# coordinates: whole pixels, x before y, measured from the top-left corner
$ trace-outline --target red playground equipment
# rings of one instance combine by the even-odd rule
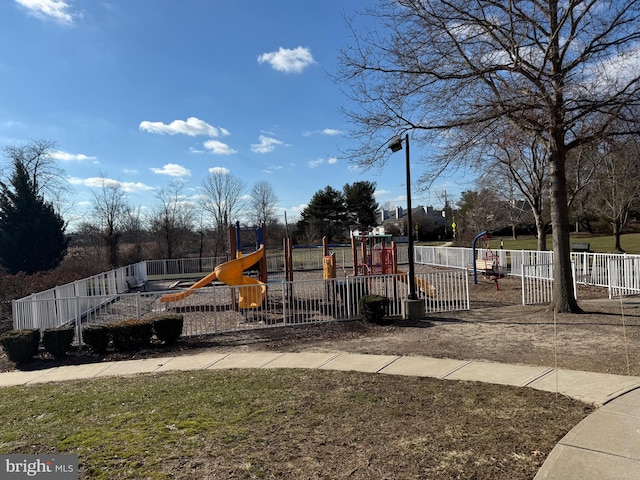
[[[494,282],[496,290],[500,290],[498,281],[501,275],[500,272],[500,262],[499,255],[491,249],[490,244],[492,238],[491,234],[485,232],[477,238],[482,242],[482,249],[479,253],[474,266],[476,271],[480,271],[487,278]]]
[[[396,274],[405,274],[406,272],[399,270],[397,264],[397,248],[395,243],[392,239],[392,235],[386,234],[376,235],[365,232],[351,237],[351,246],[353,262],[352,275],[357,276]],[[327,279],[336,277],[335,255],[329,254],[328,243],[323,238],[324,260],[323,277]],[[416,283],[422,293],[435,299],[436,293],[434,287],[420,277],[416,276]],[[346,271],[343,266],[345,276],[349,276]]]

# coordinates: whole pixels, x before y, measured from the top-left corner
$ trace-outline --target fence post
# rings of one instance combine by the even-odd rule
[[[78,340],[78,348],[79,352],[82,352],[82,347],[83,341],[82,336],[81,319],[79,301],[79,297],[76,293],[75,299],[75,303],[76,311],[75,319],[76,333]]]
[[[282,303],[283,325],[287,326],[287,294],[286,294],[289,288],[289,281],[285,280],[282,285],[283,286],[282,291]]]

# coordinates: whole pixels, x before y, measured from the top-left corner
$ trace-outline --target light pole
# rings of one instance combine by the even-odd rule
[[[417,300],[415,284],[414,248],[411,196],[410,165],[410,155],[409,136],[407,133],[405,137],[406,149],[406,179],[407,201],[407,215],[408,251],[409,271],[408,275],[409,291],[407,299],[412,300]],[[402,149],[402,136],[396,136],[389,142],[389,149],[394,153]]]

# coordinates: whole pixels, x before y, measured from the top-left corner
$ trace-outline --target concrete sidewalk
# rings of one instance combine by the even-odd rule
[[[599,407],[596,411],[571,430],[554,449],[534,479],[582,480],[587,479],[609,480],[640,479],[640,384],[640,377],[615,375],[489,362],[386,355],[372,355],[341,353],[295,353],[258,352],[254,353],[210,353],[57,367],[38,371],[15,371],[0,374],[0,386],[12,386],[157,372],[206,369],[263,368],[295,368],[352,371],[386,374],[429,377],[442,379],[476,381],[533,388],[562,394]]]

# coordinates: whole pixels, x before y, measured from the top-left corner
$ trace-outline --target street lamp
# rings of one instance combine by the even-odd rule
[[[410,157],[409,136],[407,133],[405,137],[406,149],[406,178],[407,200],[407,218],[408,226],[407,230],[408,236],[408,253],[409,269],[408,278],[409,287],[408,300],[417,300],[415,281],[414,250],[412,213],[411,196],[410,165]],[[394,153],[402,149],[402,136],[395,136],[389,143],[389,149]]]

